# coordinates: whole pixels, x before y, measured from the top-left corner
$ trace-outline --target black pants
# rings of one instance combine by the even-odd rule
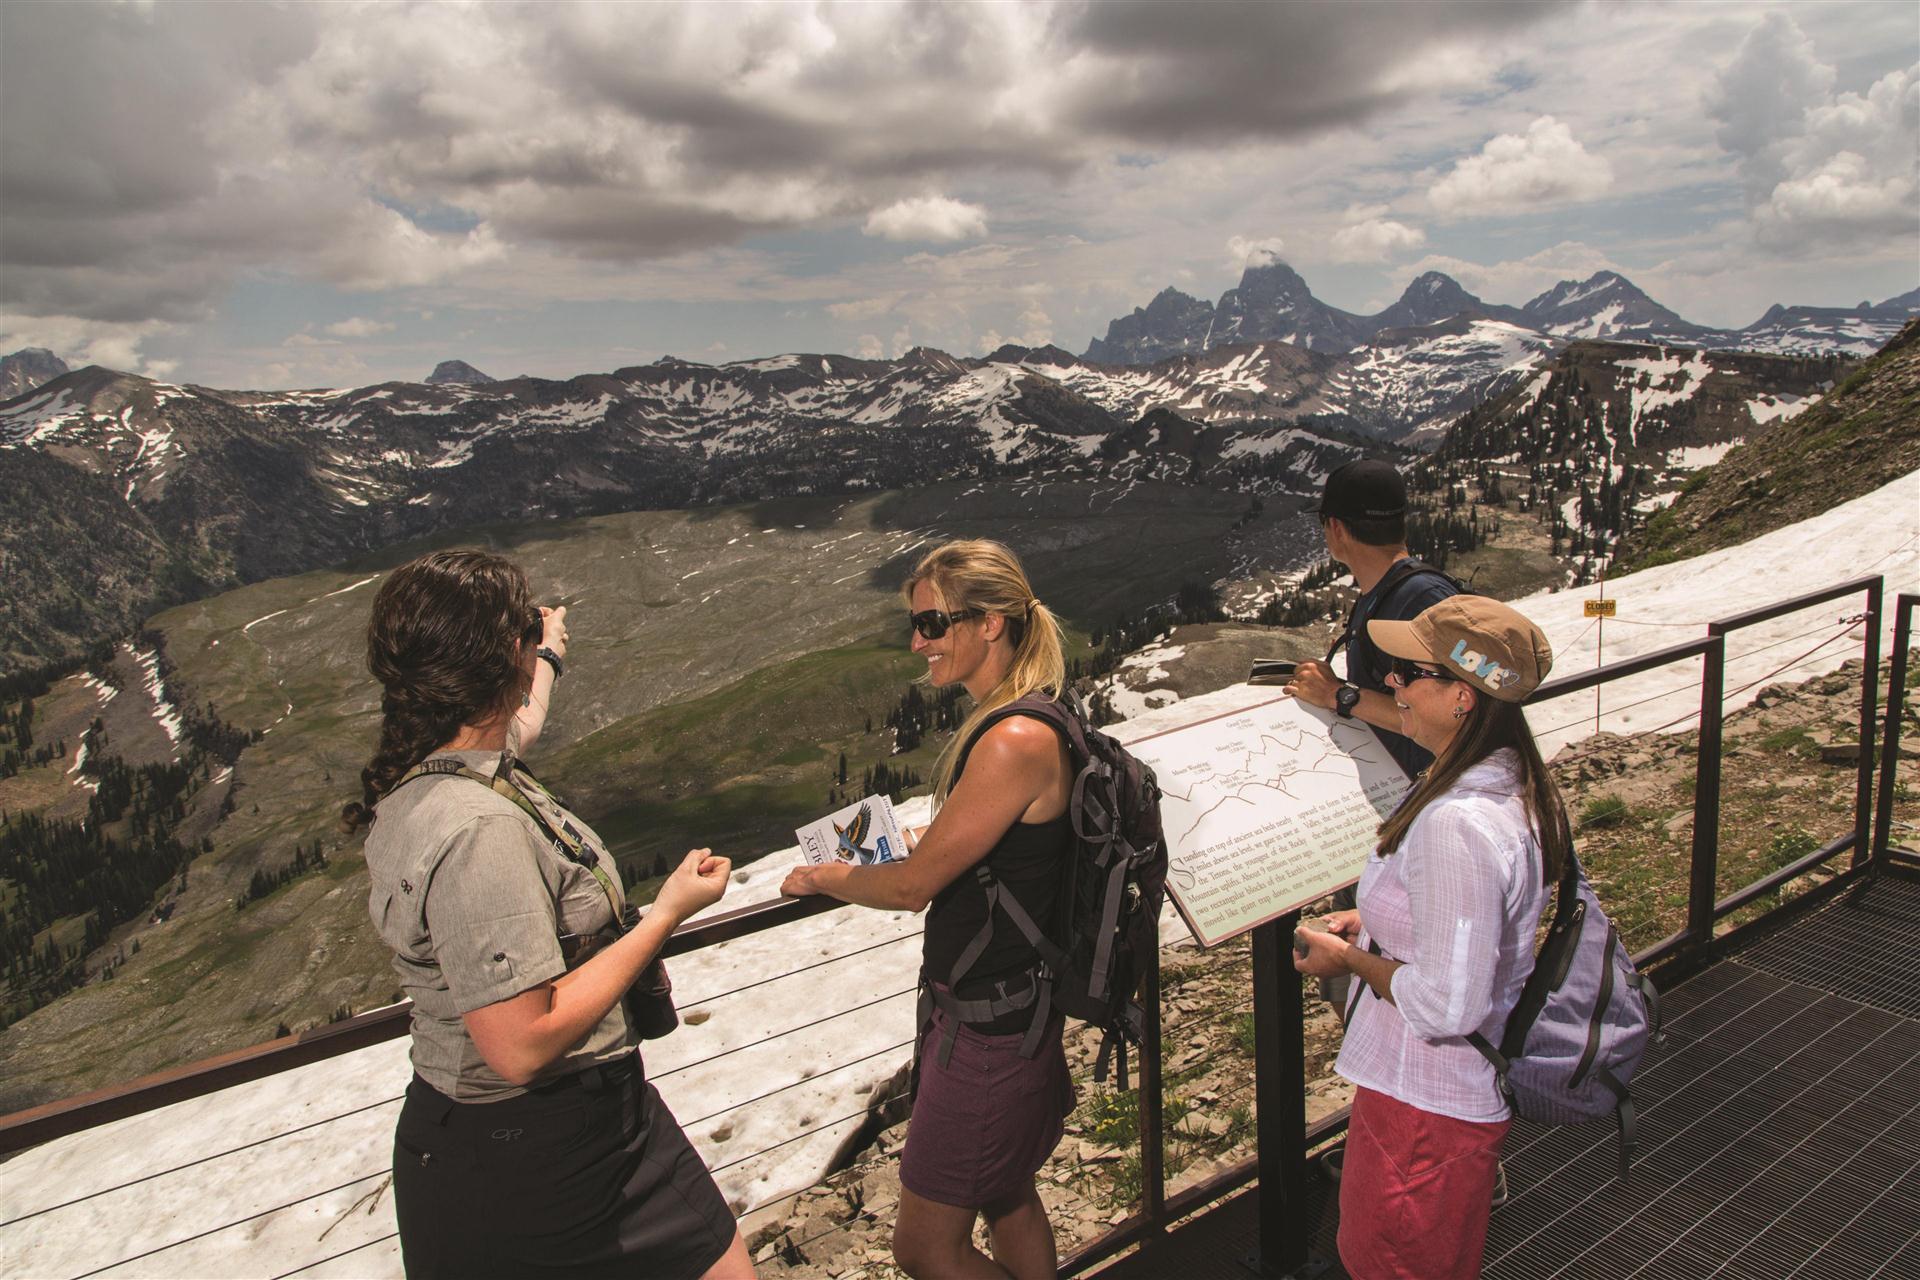
[[[416,1077],[407,1092],[395,1135],[394,1194],[405,1268],[409,1277],[538,1276],[698,1277],[721,1258],[736,1232],[733,1217],[708,1171],[653,1088],[644,1079],[636,1057],[565,1078],[496,1103],[464,1103],[447,1097]]]

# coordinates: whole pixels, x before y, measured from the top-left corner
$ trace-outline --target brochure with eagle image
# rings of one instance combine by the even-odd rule
[[[907,846],[892,802],[885,794],[865,798],[795,831],[800,847],[808,862],[816,865],[835,861],[855,865],[869,865],[902,860],[907,856]]]

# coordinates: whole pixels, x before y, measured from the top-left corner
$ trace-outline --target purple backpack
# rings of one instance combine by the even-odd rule
[[[1615,1117],[1619,1126],[1621,1177],[1629,1173],[1635,1137],[1635,1114],[1628,1086],[1658,1028],[1658,994],[1651,982],[1638,972],[1570,849],[1557,889],[1554,920],[1496,1050],[1477,1031],[1466,1037],[1496,1070],[1500,1088],[1517,1114],[1528,1120],[1554,1125]]]

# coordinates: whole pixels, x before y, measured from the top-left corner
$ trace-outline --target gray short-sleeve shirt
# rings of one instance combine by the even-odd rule
[[[518,805],[476,781],[453,775],[431,775],[411,781],[382,800],[365,846],[371,884],[369,905],[374,924],[393,952],[403,988],[413,1001],[412,1058],[415,1071],[438,1091],[461,1100],[490,1101],[522,1093],[484,1063],[460,1015],[509,998],[560,976],[565,970],[558,934],[591,934],[613,922],[614,906],[593,871],[568,859]],[[537,1084],[619,1056],[636,1043],[618,1003],[587,1035],[540,1074]],[[569,811],[530,795],[554,824],[569,822],[595,851],[616,892],[621,892],[618,873],[597,835]],[[500,761],[494,752],[438,752],[490,777]]]

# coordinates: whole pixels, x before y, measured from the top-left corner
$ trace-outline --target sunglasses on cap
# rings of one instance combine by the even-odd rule
[[[930,642],[942,638],[954,623],[982,615],[984,611],[977,609],[966,609],[950,613],[939,608],[909,613],[908,620],[911,630]]]
[[[1391,657],[1390,674],[1397,679],[1403,687],[1421,679],[1432,679],[1447,682],[1456,681],[1456,677],[1442,670],[1431,669],[1420,666],[1414,660],[1398,657]]]

